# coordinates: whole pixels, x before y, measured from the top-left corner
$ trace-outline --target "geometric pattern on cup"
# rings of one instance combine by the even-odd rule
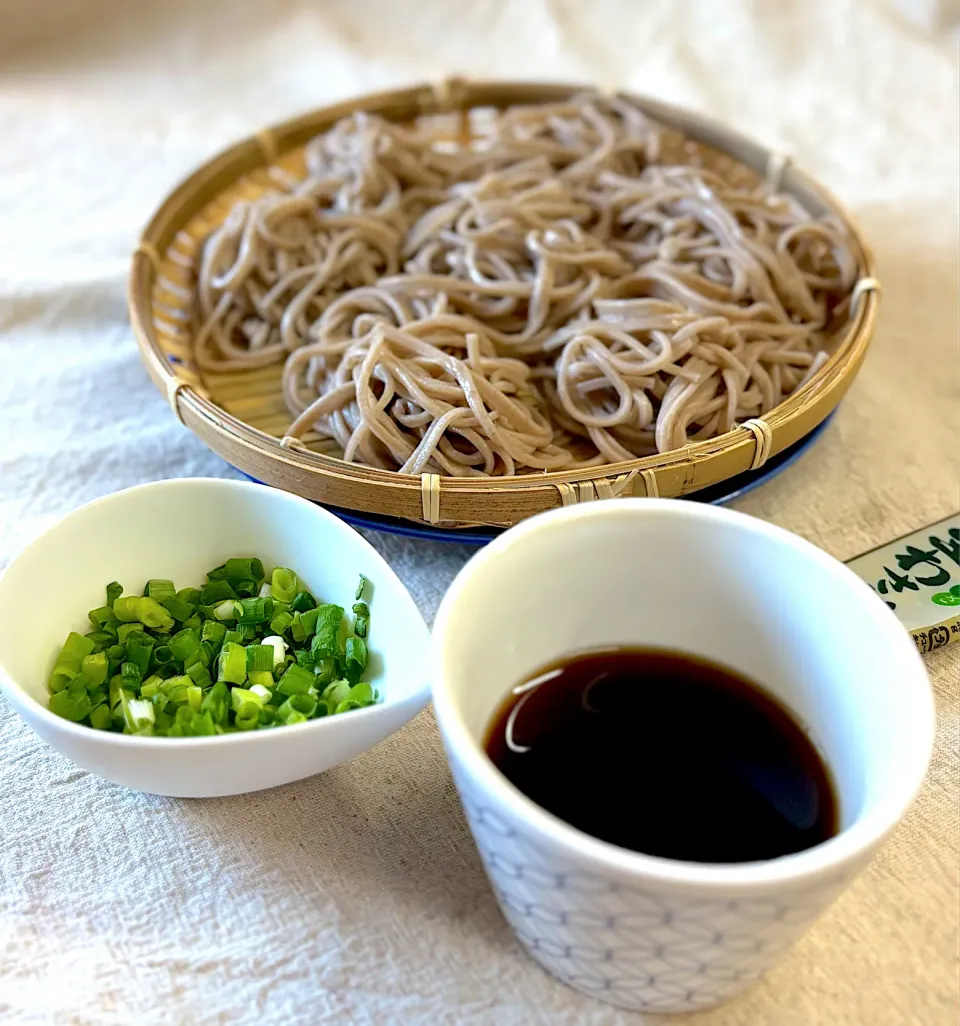
[[[755,981],[787,951],[811,923],[844,888],[852,874],[835,874],[813,887],[770,896],[707,900],[676,892],[655,893],[599,877],[544,853],[538,846],[490,807],[474,803],[460,786],[464,808],[499,905],[524,948],[552,975],[583,993],[625,1008],[651,1012],[701,1009],[723,1001]]]

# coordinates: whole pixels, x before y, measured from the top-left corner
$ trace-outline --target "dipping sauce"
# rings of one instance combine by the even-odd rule
[[[838,804],[830,772],[809,736],[790,711],[760,685],[724,667],[687,654],[659,649],[625,647],[581,653],[546,667],[511,689],[488,726],[484,747],[497,768],[532,801],[579,830],[607,842],[647,855],[705,863],[734,863],[767,860],[805,850],[834,836],[838,830]]]

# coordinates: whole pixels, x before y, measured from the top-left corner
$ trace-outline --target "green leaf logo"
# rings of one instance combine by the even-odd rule
[[[932,601],[936,604],[943,606],[960,606],[960,584],[951,587],[949,591],[935,593],[932,597]]]

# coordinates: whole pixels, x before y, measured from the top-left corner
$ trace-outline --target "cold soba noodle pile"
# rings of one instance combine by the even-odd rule
[[[837,224],[813,218],[788,196],[735,187],[705,168],[658,163],[662,131],[627,101],[585,95],[564,103],[511,108],[494,117],[480,142],[465,148],[442,142],[428,124],[406,128],[363,113],[343,120],[306,146],[307,176],[253,202],[239,204],[206,243],[200,268],[197,361],[206,370],[254,368],[284,359],[284,396],[295,418],[289,434],[327,439],[350,461],[410,474],[499,475],[597,465],[673,449],[717,435],[774,407],[803,381],[822,351],[839,308],[848,301],[857,270],[848,241]]]

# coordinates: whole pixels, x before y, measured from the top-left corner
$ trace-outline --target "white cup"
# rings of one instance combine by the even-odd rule
[[[557,978],[590,995],[623,1007],[657,1012],[694,1010],[727,1000],[773,965],[868,862],[910,805],[928,766],[934,730],[933,703],[924,666],[908,634],[881,600],[845,566],[793,534],[745,515],[691,502],[629,499],[566,507],[531,519],[501,536],[466,564],[441,603],[433,633],[433,698],[451,769],[485,867],[504,914],[529,953]],[[620,644],[663,647],[707,657],[763,684],[795,712],[826,759],[837,786],[841,818],[839,835],[806,851],[764,862],[712,865],[644,856],[585,835],[530,801],[497,770],[483,750],[483,732],[509,689],[555,659],[581,650]],[[657,780],[623,781],[624,816],[642,815],[643,792]]]

